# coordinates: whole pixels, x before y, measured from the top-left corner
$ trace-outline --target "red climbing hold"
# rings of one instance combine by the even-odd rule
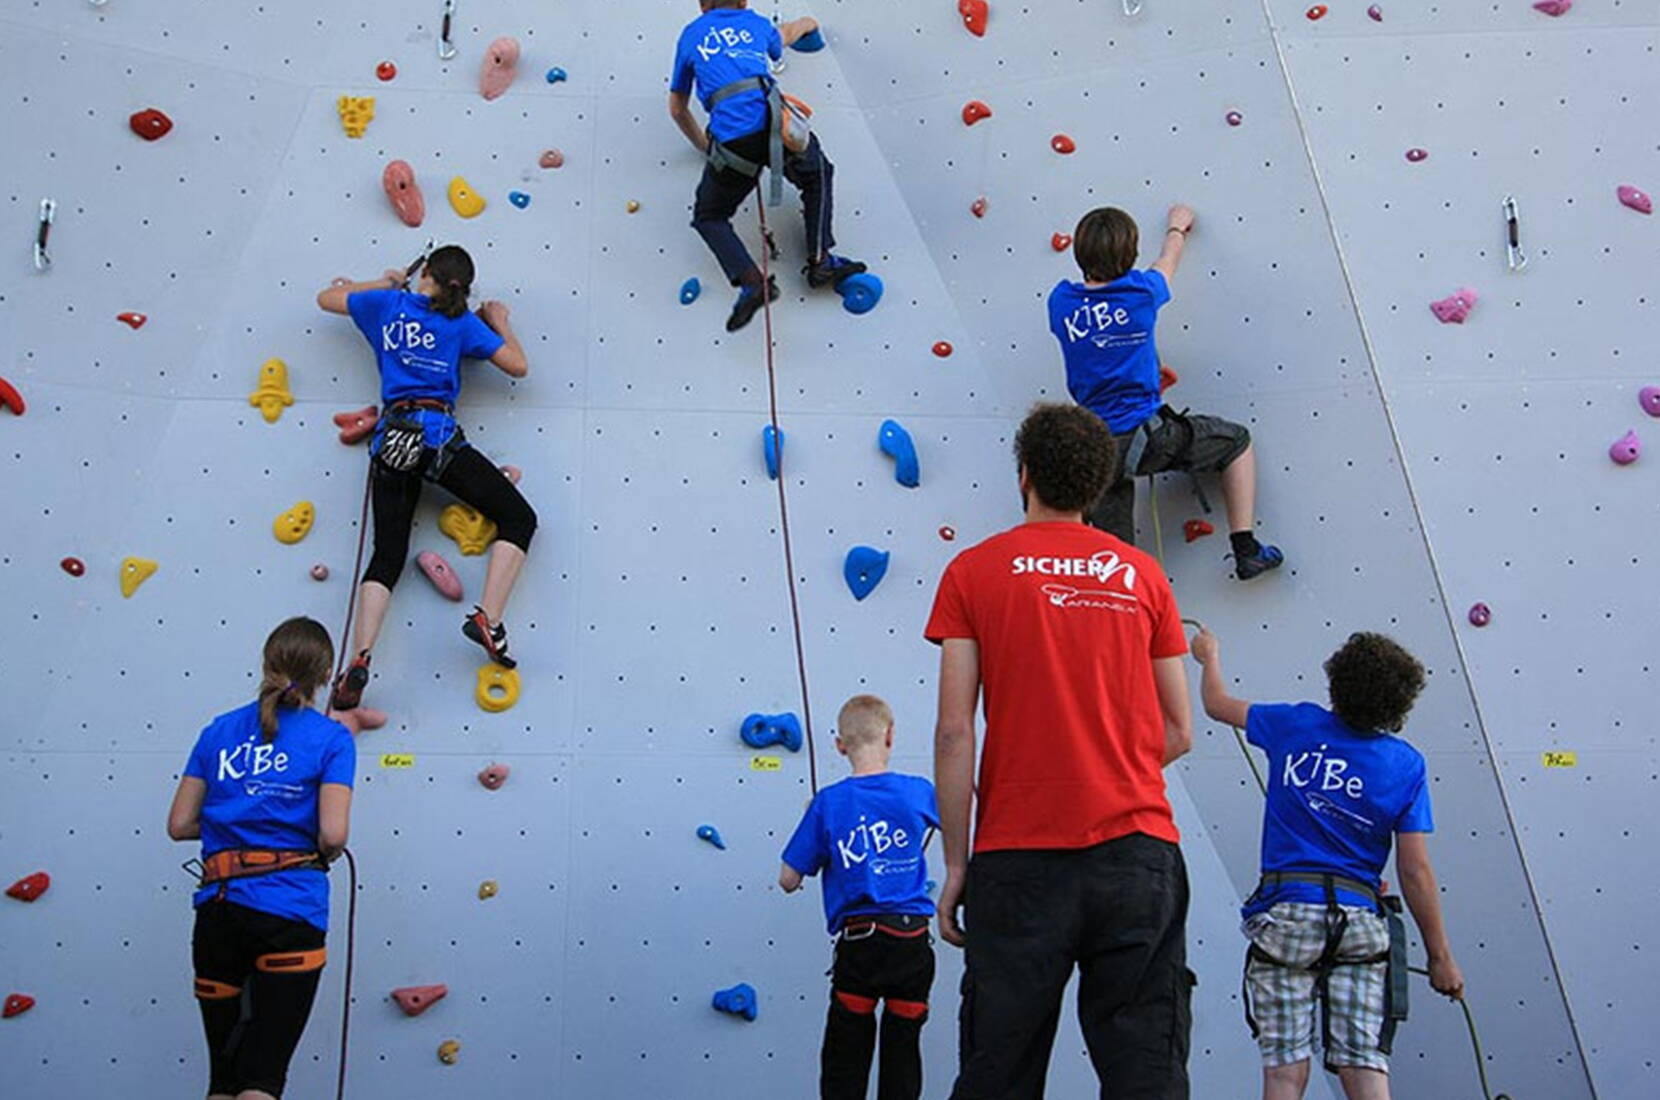
[[[4,378],[0,378],[0,405],[9,408],[16,416],[22,416],[26,410],[26,404],[20,393],[8,382]]]
[[[1057,133],[1051,139],[1050,144],[1054,152],[1063,155],[1069,155],[1075,152],[1077,147],[1075,141],[1065,133]]]
[[[1202,519],[1190,519],[1184,523],[1183,529],[1185,541],[1191,543],[1201,538],[1214,534],[1214,525]]]
[[[983,218],[988,210],[989,204],[986,197],[982,196],[974,201],[971,205],[971,213],[977,218]]]
[[[325,582],[329,579],[330,572],[326,564],[320,563],[316,563],[310,568],[309,573],[312,580],[319,582]]]
[[[66,557],[60,561],[60,567],[64,572],[73,577],[82,577],[85,572],[85,565],[80,559],[73,557]]]
[[[1179,383],[1179,374],[1168,366],[1161,364],[1159,369],[1160,375],[1160,392],[1163,393]]]
[[[943,525],[938,530],[939,537],[945,541],[954,541],[956,537],[956,532],[954,528],[948,525]]]
[[[371,405],[359,410],[347,411],[334,414],[333,420],[339,429],[339,438],[341,443],[347,445],[357,445],[372,434],[378,422],[378,407]]]
[[[411,167],[405,160],[394,160],[387,165],[383,172],[383,187],[397,215],[406,226],[419,227],[423,222],[425,213],[424,198]]]
[[[6,997],[3,1006],[0,1010],[0,1018],[10,1019],[27,1012],[35,1006],[36,1002],[34,997],[14,992]]]
[[[424,986],[406,987],[393,990],[391,995],[407,1017],[417,1017],[448,994],[447,985],[436,984]]]
[[[155,141],[169,133],[173,127],[173,122],[164,112],[154,108],[149,108],[130,115],[129,124],[133,132],[147,141]]]
[[[983,37],[986,32],[989,15],[989,5],[987,0],[959,0],[958,9],[966,28],[977,37]]]
[[[44,871],[38,871],[15,882],[6,892],[7,896],[25,902],[34,902],[50,889],[51,880],[49,874]]]
[[[976,100],[971,100],[962,108],[962,118],[965,125],[971,126],[980,121],[993,116],[992,109],[982,101]]]
[[[147,321],[147,315],[135,312],[124,312],[117,315],[117,320],[135,330],[142,328]]]
[[[1307,18],[1312,21],[1317,21],[1321,19],[1328,13],[1328,6],[1320,3],[1309,8],[1306,13]]]
[[[1063,252],[1070,248],[1072,244],[1072,238],[1069,234],[1059,233],[1054,233],[1051,239],[1051,247],[1056,252]]]
[[[376,75],[379,80],[386,82],[393,80],[397,74],[397,69],[394,63],[389,60],[378,63],[376,70]]]
[[[941,340],[937,342],[933,345],[933,354],[941,358],[949,357],[953,352],[954,348],[950,342]]]

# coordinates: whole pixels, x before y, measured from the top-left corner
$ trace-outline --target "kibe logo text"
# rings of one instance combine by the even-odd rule
[[[217,780],[240,780],[250,775],[262,775],[270,772],[283,773],[290,762],[287,754],[276,750],[276,746],[268,743],[245,742],[230,750],[220,749]]]
[[[702,42],[696,48],[702,60],[707,61],[721,54],[724,50],[755,45],[755,38],[748,29],[723,28],[710,28]]]
[[[1304,789],[1318,783],[1317,789],[1323,792],[1340,791],[1352,799],[1360,799],[1364,792],[1364,780],[1359,776],[1346,776],[1350,764],[1344,759],[1326,755],[1327,745],[1321,745],[1317,751],[1288,755],[1285,760],[1282,781],[1285,786]]]
[[[430,351],[436,348],[436,335],[425,330],[419,321],[399,319],[382,326],[383,350],[389,352],[407,349],[416,349]]]
[[[1122,306],[1115,307],[1109,302],[1098,302],[1080,307],[1063,319],[1070,342],[1076,342],[1090,335],[1092,330],[1105,335],[1113,328],[1127,326],[1131,320],[1129,312]]]
[[[907,848],[911,839],[906,830],[892,826],[883,819],[869,824],[862,814],[859,823],[845,837],[836,840],[837,853],[845,871],[863,864],[872,856],[885,856]]]
[[[1114,550],[1099,551],[1088,558],[1072,558],[1029,556],[1016,556],[1012,561],[1012,572],[1014,576],[1031,575],[1085,579],[1105,584],[1118,579],[1125,591],[1133,591],[1137,581],[1136,569],[1131,563],[1121,560]]]

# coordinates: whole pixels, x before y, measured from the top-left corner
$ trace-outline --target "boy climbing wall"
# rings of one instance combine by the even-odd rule
[[[790,148],[789,137],[779,138],[785,104],[769,69],[769,59],[781,59],[782,49],[818,32],[817,22],[808,17],[777,26],[747,8],[747,0],[701,0],[703,15],[685,28],[678,42],[669,93],[668,112],[688,141],[708,158],[696,194],[693,224],[715,255],[729,281],[741,291],[725,326],[730,333],[742,329],[762,306],[780,295],[774,278],[764,276],[730,223],[733,215],[758,182],[763,168],[778,169],[771,159],[780,155],[783,175],[801,192],[809,257],[804,272],[809,286],[820,289],[867,270],[864,264],[833,255],[833,168],[815,135],[807,135],[802,149]],[[706,130],[699,128],[688,106],[694,83],[709,120]]]
[[[1260,544],[1254,535],[1256,478],[1254,449],[1247,428],[1216,417],[1178,412],[1162,402],[1159,359],[1154,334],[1158,310],[1172,299],[1168,281],[1175,273],[1194,223],[1194,212],[1183,204],[1171,208],[1161,254],[1148,271],[1134,270],[1140,245],[1137,223],[1122,210],[1105,206],[1086,213],[1074,232],[1074,254],[1085,280],[1059,282],[1048,297],[1050,324],[1064,354],[1069,390],[1075,401],[1097,413],[1114,434],[1120,457],[1120,472],[1088,517],[1093,525],[1133,544],[1134,477],[1170,471],[1220,472],[1237,577],[1247,581],[1283,564],[1279,548]]]

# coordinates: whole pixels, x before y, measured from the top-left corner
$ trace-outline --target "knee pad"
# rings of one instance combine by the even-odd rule
[[[320,970],[325,966],[327,954],[326,948],[319,948],[314,950],[270,953],[256,957],[255,966],[257,970],[267,973],[308,973]]]
[[[838,990],[833,993],[835,1002],[844,1009],[856,1015],[863,1016],[871,1016],[875,1014],[878,1002],[876,998],[865,997]]]
[[[921,1002],[897,1000],[890,998],[886,1002],[886,1011],[904,1019],[919,1021],[925,1020],[928,1014],[928,1002]]]
[[[204,1001],[221,1001],[236,998],[241,995],[241,987],[198,976],[194,980],[194,991],[197,998]]]

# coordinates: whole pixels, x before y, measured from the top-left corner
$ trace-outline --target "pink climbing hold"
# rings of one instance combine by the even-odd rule
[[[1405,156],[1406,160],[1411,163],[1420,163],[1429,158],[1429,152],[1422,148],[1414,148],[1407,150]]]
[[[1538,0],[1532,6],[1536,10],[1553,17],[1558,17],[1567,13],[1573,7],[1573,0]]]
[[[979,121],[992,117],[992,109],[981,100],[971,100],[962,108],[962,118],[965,125],[971,126]]]
[[[407,1016],[412,1017],[418,1016],[447,995],[447,985],[441,984],[398,988],[392,991],[391,995],[393,999]]]
[[[977,218],[984,218],[989,206],[988,200],[985,196],[981,196],[974,201],[971,205],[971,213]]]
[[[1487,626],[1491,622],[1492,612],[1489,606],[1481,602],[1477,602],[1469,609],[1468,619],[1471,624],[1479,628]]]
[[[1640,391],[1638,397],[1640,405],[1645,412],[1652,417],[1660,417],[1660,386],[1647,386]]]
[[[522,477],[522,471],[517,466],[509,465],[503,465],[498,468],[509,480],[512,484],[517,485],[520,481]]]
[[[497,37],[487,48],[479,82],[480,92],[485,100],[493,100],[501,96],[511,85],[516,77],[520,54],[520,44],[510,36]]]
[[[1244,115],[1239,111],[1235,110],[1231,110],[1225,115],[1225,120],[1230,127],[1237,127],[1241,126],[1244,120]]]
[[[441,555],[429,550],[420,553],[416,560],[417,565],[441,595],[452,601],[460,601],[463,596],[463,586],[458,576],[453,569]]]
[[[406,226],[419,227],[424,220],[425,212],[424,199],[411,166],[403,160],[394,160],[387,165],[383,172],[383,187],[397,215]]]
[[[331,572],[325,563],[316,563],[310,568],[309,572],[310,578],[317,582],[326,582]]]
[[[339,440],[343,445],[356,445],[372,435],[378,422],[378,407],[371,405],[358,410],[345,411],[334,414],[333,421],[339,429]]]
[[[556,169],[562,167],[565,162],[564,154],[559,149],[548,149],[543,152],[539,159],[539,166],[544,169]]]
[[[1609,450],[1609,454],[1612,461],[1619,465],[1628,465],[1637,461],[1641,452],[1641,442],[1635,431],[1631,430],[1612,444]]]
[[[1076,151],[1076,142],[1071,137],[1064,133],[1056,133],[1050,140],[1052,150],[1061,155],[1070,155]]]
[[[371,708],[360,706],[346,711],[330,712],[329,716],[347,728],[353,736],[385,726],[389,719],[385,712]]]
[[[1430,308],[1441,322],[1452,324],[1463,324],[1478,301],[1478,293],[1472,289],[1465,287],[1458,290],[1446,298],[1432,303]]]
[[[1649,195],[1637,187],[1629,185],[1620,185],[1617,190],[1618,199],[1624,205],[1643,214],[1648,215],[1653,214],[1653,204]]]
[[[499,763],[492,763],[477,774],[478,781],[487,789],[491,791],[499,790],[506,782],[510,773],[510,767]]]

